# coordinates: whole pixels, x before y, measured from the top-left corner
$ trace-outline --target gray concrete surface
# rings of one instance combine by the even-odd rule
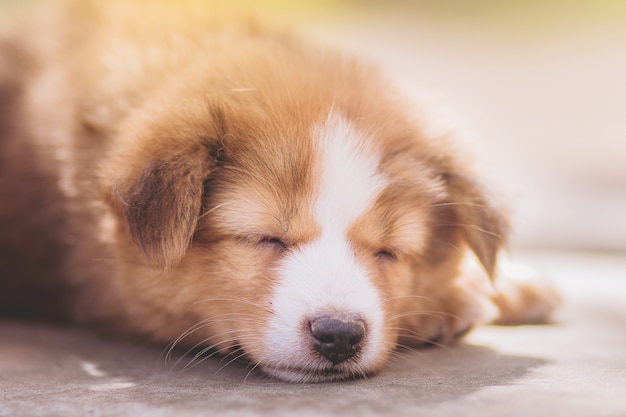
[[[519,327],[484,327],[471,334],[466,344],[447,349],[440,348],[398,352],[383,373],[368,379],[341,383],[298,385],[279,382],[252,371],[243,363],[228,363],[218,358],[210,358],[186,370],[181,370],[192,358],[184,358],[176,367],[173,361],[165,361],[162,348],[126,344],[104,339],[84,329],[55,328],[32,324],[0,322],[0,417],[43,416],[73,417],[78,416],[290,416],[340,415],[345,416],[519,416],[616,417],[626,415],[626,258],[574,253],[549,253],[524,256],[553,277],[565,294],[566,304],[555,325]]]

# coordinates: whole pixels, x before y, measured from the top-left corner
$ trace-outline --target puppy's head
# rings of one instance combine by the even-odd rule
[[[472,250],[490,275],[506,229],[504,220],[475,180],[440,139],[425,135],[375,72],[338,59],[315,63],[296,58],[289,69],[260,65],[252,80],[242,75],[241,85],[231,83],[234,76],[200,88],[204,95],[185,95],[185,101],[172,99],[140,123],[125,130],[125,138],[116,145],[103,175],[105,196],[118,222],[117,246],[122,265],[119,287],[128,293],[133,313],[128,321],[162,339],[177,337],[234,355],[245,354],[269,374],[291,381],[337,380],[366,375],[379,370],[398,343],[419,343],[450,338],[465,329],[456,323],[468,301],[459,298],[455,282],[464,249]]]

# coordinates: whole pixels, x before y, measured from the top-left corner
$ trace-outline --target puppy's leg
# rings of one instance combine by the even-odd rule
[[[549,323],[555,310],[559,307],[562,301],[560,295],[550,282],[537,275],[533,269],[525,265],[512,263],[505,254],[500,253],[496,279],[491,281],[479,262],[470,254],[464,260],[462,270],[444,304],[443,310],[451,313],[450,323],[447,322],[445,339],[452,340],[465,333],[465,330],[483,324],[509,325],[540,324]]]
[[[505,325],[540,324],[549,323],[553,312],[558,308],[562,301],[561,297],[555,288],[550,283],[538,276],[535,271],[524,265],[512,263],[503,256],[499,264],[498,278],[495,283],[495,291],[491,298],[500,312],[492,324]]]

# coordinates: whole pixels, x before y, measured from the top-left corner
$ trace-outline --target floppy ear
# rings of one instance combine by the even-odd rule
[[[119,167],[123,173],[113,173],[117,178],[104,187],[105,199],[110,205],[120,221],[125,222],[132,241],[144,251],[151,263],[167,268],[174,265],[181,260],[190,244],[195,231],[202,204],[203,184],[209,173],[208,151],[206,147],[197,144],[190,149],[183,150],[174,148],[178,153],[144,158],[138,157],[139,162],[133,161],[126,167]],[[138,165],[133,169],[132,164]]]
[[[452,218],[449,225],[457,229],[461,237],[475,254],[489,275],[493,278],[499,250],[505,245],[509,229],[508,221],[503,209],[497,206],[477,182],[464,174],[448,173],[443,175],[447,188],[447,202]]]

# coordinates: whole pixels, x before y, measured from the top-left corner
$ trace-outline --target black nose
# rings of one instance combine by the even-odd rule
[[[326,315],[316,318],[310,322],[310,331],[313,337],[313,346],[320,355],[327,359],[335,365],[340,363],[354,356],[359,351],[366,332],[365,322],[361,319],[357,317],[335,317]]]

